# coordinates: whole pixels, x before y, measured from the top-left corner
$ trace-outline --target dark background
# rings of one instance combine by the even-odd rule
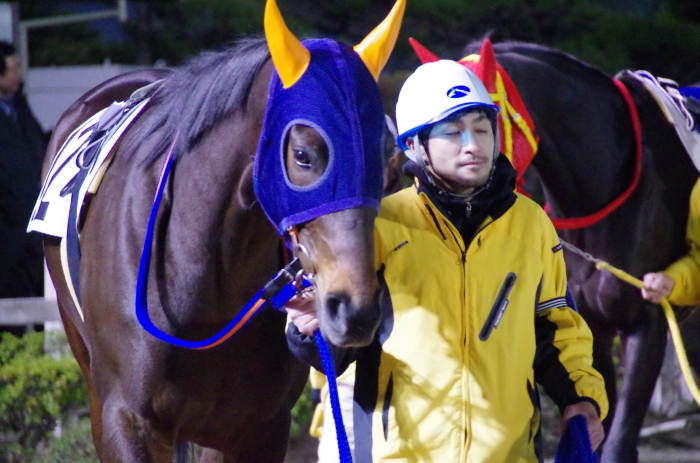
[[[645,69],[655,74],[675,79],[683,86],[700,81],[700,0],[408,0],[406,14],[397,46],[388,64],[387,71],[414,69],[419,63],[405,40],[412,35],[441,57],[455,59],[462,57],[461,50],[467,42],[489,35],[493,41],[516,40],[533,42],[561,49],[612,74],[621,69]],[[203,50],[222,48],[241,35],[261,33],[265,0],[135,0],[129,2],[130,19],[124,25],[113,19],[84,24],[30,30],[29,36],[30,66],[101,64],[107,59],[114,63],[150,65],[157,62],[172,66]],[[393,0],[277,0],[290,29],[299,37],[330,37],[355,45],[387,14],[393,4]],[[72,1],[20,0],[21,20],[116,7],[116,1]]]

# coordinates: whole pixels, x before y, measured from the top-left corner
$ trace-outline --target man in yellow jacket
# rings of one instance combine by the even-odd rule
[[[353,424],[356,462],[449,462],[506,463],[543,461],[539,445],[540,408],[537,382],[561,409],[563,421],[579,413],[585,417],[593,449],[603,441],[602,419],[609,408],[602,377],[592,366],[592,334],[568,297],[565,266],[560,242],[549,219],[535,202],[514,192],[515,171],[498,149],[497,110],[479,78],[456,62],[444,60],[420,66],[401,88],[396,110],[400,143],[411,160],[406,166],[416,184],[384,199],[375,223],[376,267],[383,287],[382,322],[371,345],[355,349],[332,349],[340,371],[356,360]],[[293,299],[287,307],[292,323],[287,331],[288,342],[295,355],[318,369],[323,369],[311,336],[318,325],[311,297]]]
[[[688,253],[661,272],[645,274],[643,281],[646,287],[642,291],[642,296],[650,302],[659,303],[665,296],[673,305],[700,305],[700,179],[695,185],[691,193],[690,200],[689,215],[686,234],[686,240],[689,247]]]

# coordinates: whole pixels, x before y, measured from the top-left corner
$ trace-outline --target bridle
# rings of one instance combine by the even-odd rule
[[[311,255],[306,247],[299,241],[299,227],[295,225],[287,228],[285,232],[287,239],[286,241],[293,255],[296,256],[300,253],[304,254],[307,258],[309,262],[313,262]],[[315,277],[316,273],[315,268],[310,272],[304,273],[303,267],[297,274],[293,276],[295,281],[301,281],[302,278],[309,280],[312,284],[315,283]]]

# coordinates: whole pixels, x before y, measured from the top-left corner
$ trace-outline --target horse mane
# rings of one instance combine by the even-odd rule
[[[608,80],[612,79],[609,75],[600,69],[585,62],[563,51],[532,43],[517,41],[506,41],[493,44],[494,51],[498,54],[513,53],[532,58],[548,64],[557,69],[565,69],[573,65],[580,67]],[[483,42],[485,38],[468,43],[464,48],[462,52],[462,56],[479,53]]]
[[[254,80],[263,65],[271,57],[265,37],[246,37],[237,41],[233,46],[219,52],[204,52],[172,72],[164,81],[150,103],[159,108],[148,117],[131,138],[127,149],[131,150],[139,145],[151,135],[157,136],[155,147],[146,159],[147,164],[161,156],[169,148],[175,136],[179,131],[178,141],[174,151],[174,156],[180,156],[189,151],[218,123],[246,104]]]

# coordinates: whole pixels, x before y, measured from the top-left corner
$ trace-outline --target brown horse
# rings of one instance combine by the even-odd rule
[[[357,154],[376,172],[348,171],[343,181],[359,185],[369,175],[380,188],[371,192],[377,204],[381,193],[381,134],[385,124],[375,80],[393,47],[405,2],[400,0],[380,29],[354,49],[329,41],[296,41],[285,27],[273,1],[268,2],[265,21],[269,39],[245,39],[229,50],[203,55],[171,73],[145,70],[114,78],[89,92],[70,107],[56,126],[46,159],[44,176],[60,147],[77,126],[113,101],[124,101],[137,88],[162,79],[147,107],[124,136],[81,223],[79,295],[84,321],[71,295],[61,260],[61,238],[45,236],[45,251],[69,343],[87,381],[94,443],[101,462],[167,462],[179,442],[191,442],[220,451],[225,462],[282,462],[286,451],[291,409],[302,391],[309,370],[289,354],[284,335],[286,315],[272,310],[261,311],[237,336],[214,348],[200,351],[171,345],[148,334],[136,319],[134,307],[139,260],[158,179],[168,148],[172,145],[175,159],[155,224],[147,298],[149,316],[160,330],[183,340],[203,340],[218,332],[283,265],[279,236],[254,191],[254,163],[263,139],[281,146],[278,157],[292,191],[320,189],[330,170],[343,164],[341,143],[361,148]],[[324,211],[292,226],[296,227],[305,271],[315,273],[315,288],[322,334],[337,345],[363,345],[371,340],[378,321],[378,286],[373,267],[373,221],[377,210],[367,204],[332,208],[323,203],[307,205]],[[279,57],[304,56],[307,49],[305,66],[292,66],[300,83],[329,57],[351,82],[343,89],[331,72],[323,83],[327,91],[339,94],[358,114],[329,114],[332,120],[343,120],[374,143],[350,138],[338,139],[320,123],[291,123],[282,137],[264,131],[272,93],[296,88]],[[319,108],[306,118],[314,122]]]
[[[562,52],[536,45],[512,42],[493,45],[497,60],[514,82],[534,122],[540,143],[532,165],[541,180],[552,217],[565,218],[584,217],[599,211],[616,199],[632,184],[637,161],[632,117],[621,92],[606,73]],[[564,240],[638,277],[664,268],[685,253],[684,239],[690,192],[698,175],[672,127],[667,122],[656,102],[641,84],[628,77],[622,77],[639,114],[642,138],[641,172],[636,189],[622,205],[597,223],[584,228],[558,231]],[[594,365],[605,377],[611,408],[605,423],[607,435],[602,451],[602,462],[637,462],[637,440],[662,362],[666,343],[667,324],[660,307],[644,302],[637,289],[606,272],[596,271],[594,264],[568,251],[566,256],[570,285],[579,309],[594,333]],[[612,353],[613,341],[619,335],[624,343],[623,379],[618,393]],[[482,43],[467,45],[464,54],[478,53]]]

